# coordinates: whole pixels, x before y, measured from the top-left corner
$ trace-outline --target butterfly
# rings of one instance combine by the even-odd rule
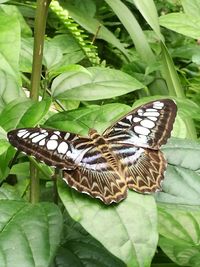
[[[113,202],[119,202],[127,197],[128,188],[140,193],[148,193],[160,191],[167,164],[163,154],[160,150],[161,145],[165,144],[170,136],[177,111],[176,103],[168,98],[147,103],[135,109],[124,116],[104,131],[102,135],[98,133],[95,129],[90,129],[87,138],[73,133],[50,129],[40,128],[26,128],[13,130],[8,133],[8,138],[11,144],[19,150],[47,164],[62,170],[64,181],[71,187],[80,192],[85,193],[93,197],[98,198],[106,204],[110,204]]]

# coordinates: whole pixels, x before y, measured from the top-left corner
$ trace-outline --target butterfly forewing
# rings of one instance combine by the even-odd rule
[[[8,138],[11,144],[20,150],[51,166],[53,166],[63,169],[63,179],[73,188],[79,191],[100,199],[106,204],[114,202],[119,202],[127,196],[127,189],[129,188],[141,193],[148,193],[160,190],[166,167],[166,162],[162,153],[159,149],[162,144],[165,144],[170,135],[177,111],[176,104],[171,100],[165,99],[163,100],[153,101],[137,108],[123,117],[106,130],[103,135],[99,135],[95,130],[90,130],[88,138],[82,137],[78,135],[51,129],[31,128],[14,130],[8,133]]]
[[[168,99],[163,99],[165,100],[153,101],[137,108],[126,115],[115,123],[104,132],[104,136],[109,142],[114,143],[128,143],[140,147],[145,147],[153,149],[159,149],[161,145],[165,144],[167,140],[170,136],[174,121],[176,116],[177,110],[176,104],[172,100]]]
[[[70,133],[66,132],[62,132],[55,130],[50,129],[34,128],[28,128],[22,129],[14,130],[8,133],[8,138],[11,144],[28,155],[34,156],[37,159],[51,166],[57,167],[61,169],[74,169],[77,163],[80,162],[85,152],[90,149],[92,145],[89,138],[78,137],[77,135]]]

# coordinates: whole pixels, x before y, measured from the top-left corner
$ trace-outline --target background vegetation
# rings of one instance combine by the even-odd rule
[[[59,267],[149,267],[200,266],[200,146],[198,140],[200,133],[200,45],[200,2],[195,0],[122,0],[66,0],[10,1],[2,0],[0,6],[0,189],[0,267],[33,267]],[[163,185],[163,191],[153,196],[142,195],[129,191],[128,198],[118,205],[106,206],[98,201],[76,192],[59,179],[56,184],[52,169],[21,154],[17,154],[7,141],[6,134],[11,129],[41,125],[85,135],[90,127],[95,127],[100,133],[115,120],[136,106],[152,100],[167,97],[176,100],[178,107],[178,113],[171,140],[162,148],[169,163]],[[58,202],[56,188],[59,196]]]

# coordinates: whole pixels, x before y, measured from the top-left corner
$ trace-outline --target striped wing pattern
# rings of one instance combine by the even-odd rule
[[[110,127],[104,132],[104,136],[109,142],[113,142],[128,143],[137,146],[145,147],[153,149],[159,149],[161,145],[165,144],[170,136],[173,126],[174,121],[176,116],[177,108],[175,102],[169,99],[167,99],[160,101],[154,101],[150,102],[143,106],[141,106],[127,114],[122,118]]]
[[[165,144],[170,135],[176,115],[176,104],[171,100],[165,99],[150,102],[134,110],[123,117],[105,131],[103,135],[99,135],[96,130],[91,129],[89,132],[89,137],[82,137],[78,135],[67,132],[49,129],[35,128],[26,128],[14,130],[8,133],[8,138],[11,144],[21,151],[49,165],[63,170],[63,178],[69,186],[81,192],[100,199],[106,204],[120,201],[126,197],[128,188],[140,193],[149,193],[161,190],[161,183],[164,178],[164,172],[166,168],[166,161],[162,153],[159,149],[162,144]]]

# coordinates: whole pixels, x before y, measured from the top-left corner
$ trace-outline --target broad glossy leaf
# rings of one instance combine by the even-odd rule
[[[1,127],[8,131],[15,128],[36,126],[35,125],[44,117],[48,111],[51,103],[52,102],[48,100],[39,102],[34,102],[29,99],[25,98],[21,98],[11,102],[5,107],[0,115],[0,123]]]
[[[189,1],[191,0],[182,0],[181,3],[186,14],[190,15],[194,17],[199,17],[200,9],[200,2],[197,0]]]
[[[105,99],[114,97],[122,95],[140,89],[144,87],[141,83],[129,75],[121,71],[107,68],[95,67],[91,67],[85,70],[83,67],[76,71],[72,70],[64,73],[55,78],[52,84],[52,93],[54,98],[61,99],[86,100],[94,100]]]
[[[112,121],[114,121],[118,118],[128,112],[132,109],[127,105],[116,103],[112,103],[114,104],[109,104],[101,106],[89,106],[85,108],[81,108],[53,115],[52,117],[48,119],[45,125],[49,127],[56,128],[67,131],[77,133],[83,135],[87,135],[90,128],[94,128],[101,132],[106,128],[111,125]]]
[[[0,129],[0,155],[6,151],[9,146],[9,144],[7,140],[7,134],[3,128],[1,126]]]
[[[12,186],[6,183],[3,183],[1,187],[0,188],[0,202],[1,204],[1,200],[6,200],[4,199],[11,200],[17,200],[22,201],[22,199],[20,193],[17,191],[15,186]]]
[[[190,37],[196,39],[198,39],[200,35],[200,18],[198,17],[191,16],[187,14],[181,13],[172,13],[160,17],[159,20],[160,25],[165,27],[169,29],[179,33]]]
[[[62,243],[59,248],[56,256],[54,262],[56,264],[50,267],[56,266],[63,267],[80,267],[84,266],[89,267],[125,267],[125,264],[110,253],[96,240],[87,232],[84,229],[80,224],[76,222],[67,214],[65,214],[64,229],[62,236]]]
[[[91,199],[86,195],[78,193],[74,189],[69,189],[64,182],[59,185],[59,194],[64,205],[72,218],[77,221],[94,237],[103,244],[105,248],[109,250],[113,254],[122,260],[130,267],[146,267],[150,266],[151,261],[156,249],[157,243],[157,215],[155,202],[153,197],[142,195],[129,191],[128,198],[120,203],[121,204],[107,206],[101,203],[96,199]]]
[[[20,89],[19,85],[14,77],[14,76],[11,75],[3,70],[0,70],[0,85],[1,83],[0,90],[0,111],[2,111],[6,104],[7,104],[13,100],[18,98],[19,97],[25,97],[25,95],[21,88]]]
[[[200,212],[199,207],[179,205],[165,205],[160,205],[160,203],[158,207],[159,221],[159,231],[160,235],[159,244],[162,249],[172,261],[182,266],[198,267],[200,260],[199,247],[200,225]]]
[[[0,257],[1,267],[7,267],[14,266],[19,267],[23,266],[30,267],[34,267],[49,266],[54,256],[59,244],[62,227],[62,216],[59,209],[55,205],[48,203],[43,203],[35,205],[30,205],[32,204],[17,201],[5,200],[0,200],[0,245],[1,243],[0,252]]]
[[[167,144],[163,147],[163,151],[166,156],[168,162],[168,166],[164,181],[162,187],[164,191],[157,194],[157,201],[161,202],[174,203],[178,203],[194,205],[200,205],[200,160],[199,162],[200,154],[200,144],[193,141],[177,139],[173,138],[175,139],[170,139]]]
[[[31,37],[21,38],[21,44],[20,59],[19,63],[20,71],[28,73],[31,73],[32,69],[32,65],[33,49],[33,38]]]
[[[3,12],[1,8],[0,13],[0,33],[1,31],[0,40],[0,53],[1,69],[2,69],[7,73],[13,76],[17,80],[19,80],[18,64],[19,60],[20,44],[20,25],[19,20],[15,12],[9,13],[11,14],[6,14],[6,10],[4,11]],[[16,10],[15,6],[12,10]],[[14,43],[14,48],[13,46]]]
[[[60,48],[56,46],[50,41],[46,41],[44,44],[44,52],[43,60],[44,64],[47,68],[47,70],[51,68],[62,60],[62,52]]]

